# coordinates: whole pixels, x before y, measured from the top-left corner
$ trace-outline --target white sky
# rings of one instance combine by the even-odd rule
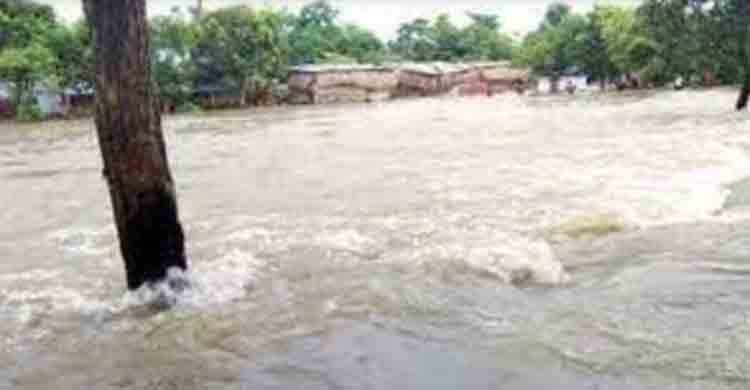
[[[465,0],[461,1],[451,0],[330,0],[341,12],[341,21],[352,22],[365,26],[374,31],[383,38],[392,38],[400,24],[418,17],[431,18],[442,12],[448,12],[458,23],[465,22],[465,12],[470,11],[494,12],[500,15],[504,30],[509,33],[525,33],[535,28],[543,16],[545,8],[554,0]],[[295,11],[310,0],[204,0],[204,7],[209,10],[225,6],[244,4],[254,6],[268,6],[278,8],[286,7]],[[66,20],[75,20],[82,16],[81,0],[37,0],[38,2],[53,5],[59,14]],[[147,0],[149,8],[150,15],[167,13],[175,6],[193,6],[198,0]],[[585,12],[598,2],[635,6],[641,0],[567,0],[576,11]]]

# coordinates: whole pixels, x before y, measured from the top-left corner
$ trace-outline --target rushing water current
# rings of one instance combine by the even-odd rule
[[[165,118],[165,128],[188,244],[191,288],[178,295],[165,288],[127,293],[93,126],[89,121],[0,126],[0,389],[570,389],[747,389],[750,382],[750,161],[750,116],[731,111],[734,91],[709,91],[564,98],[504,96],[493,99],[429,99],[370,105],[272,109]]]

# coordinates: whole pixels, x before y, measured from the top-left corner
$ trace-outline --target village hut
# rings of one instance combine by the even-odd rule
[[[11,97],[10,84],[6,82],[0,82],[0,118],[8,118],[14,116],[14,112],[13,107],[11,103]]]
[[[417,96],[432,96],[446,94],[468,86],[477,86],[480,82],[480,77],[477,69],[465,64],[453,64],[437,62],[438,63],[419,63],[402,65],[399,69],[398,74],[398,96],[402,97]]]
[[[508,63],[500,62],[498,63],[480,63],[458,64],[437,63],[415,64],[409,64],[402,66],[399,70],[399,81],[398,96],[433,96],[447,94],[463,96],[488,96],[509,91],[527,89],[529,81],[529,71],[511,68]]]
[[[398,84],[398,80],[393,69],[388,67],[365,65],[325,65],[315,66],[310,65],[292,68],[288,80],[289,96],[288,101],[293,104],[319,104],[380,101],[390,99],[393,95]]]
[[[486,85],[487,91],[489,96],[510,92],[521,92],[529,89],[530,83],[530,72],[526,69],[515,68],[511,67],[506,63],[489,64],[479,65],[482,83]]]

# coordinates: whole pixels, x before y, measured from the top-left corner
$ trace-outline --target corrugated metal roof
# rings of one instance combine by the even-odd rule
[[[475,68],[469,64],[454,63],[434,62],[432,63],[415,63],[403,64],[399,66],[400,70],[409,72],[420,73],[428,75],[439,75],[449,73],[463,72]]]
[[[290,68],[291,72],[314,73],[343,72],[348,71],[392,71],[393,68],[386,66],[359,64],[322,64],[318,65],[303,65]]]
[[[501,68],[513,69],[508,61],[502,61],[500,62],[484,62],[462,63],[433,62],[419,63],[397,63],[385,65],[345,64],[335,64],[305,65],[293,67],[289,70],[294,73],[325,73],[355,71],[391,71],[398,70],[429,75],[439,75],[451,73],[456,73],[474,69]]]

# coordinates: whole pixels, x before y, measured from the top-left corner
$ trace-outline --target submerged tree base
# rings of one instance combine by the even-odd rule
[[[122,246],[126,264],[128,288],[136,289],[145,284],[151,284],[167,279],[169,269],[176,268],[183,270],[187,270],[187,262],[184,253],[184,234],[178,219],[176,203],[174,194],[164,189],[159,189],[140,194],[137,198],[138,209],[125,223],[124,230],[121,234]]]
[[[750,84],[746,83],[742,88],[736,104],[736,109],[739,111],[744,110],[746,109],[748,105],[748,101],[750,100]]]

